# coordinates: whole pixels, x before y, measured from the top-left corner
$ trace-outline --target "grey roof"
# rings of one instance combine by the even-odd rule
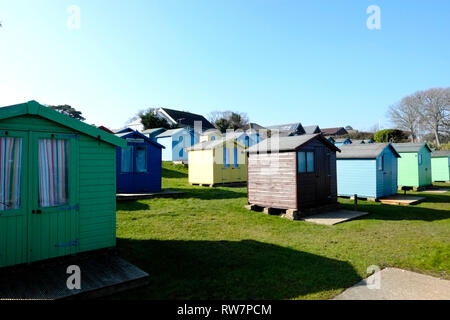
[[[305,131],[306,134],[311,134],[320,133],[320,129],[318,125],[308,125],[310,126],[305,126],[303,127]]]
[[[164,128],[150,128],[152,129],[147,129],[141,132],[145,134],[150,134],[154,132],[158,131],[162,129],[163,130],[168,130]]]
[[[280,125],[268,126],[267,129],[272,130],[278,130],[281,132],[285,132],[301,134],[305,134],[305,131],[302,125],[299,122],[297,123],[284,124]]]
[[[346,141],[354,142],[350,139],[348,138],[338,138],[333,140],[338,143],[342,142],[342,143]]]
[[[394,148],[399,152],[418,152],[425,144],[427,148],[428,148],[430,152],[432,151],[430,147],[429,147],[427,143],[397,143],[393,144]]]
[[[388,147],[391,149],[396,157],[400,157],[397,151],[392,146],[392,144],[388,143],[372,143],[370,144],[352,144],[340,146],[341,151],[342,152],[336,155],[337,159],[374,159],[378,157],[382,151]]]
[[[184,130],[188,130],[184,128],[178,128],[176,129],[171,129],[164,132],[156,136],[156,138],[159,138],[172,136]]]
[[[336,147],[330,142],[320,134],[315,134],[311,135],[306,134],[298,136],[290,136],[284,137],[280,136],[278,137],[274,137],[264,140],[259,143],[254,145],[246,150],[250,153],[261,153],[274,152],[293,151],[312,140],[316,138],[319,139],[331,149],[334,150],[339,151],[340,149]]]
[[[214,140],[201,142],[194,145],[185,149],[188,151],[203,150],[213,149],[219,146],[228,141],[232,141],[233,140],[237,143],[240,144],[239,143],[232,138],[230,138],[226,137],[228,138],[223,138]],[[246,147],[241,144],[240,145],[243,147]]]
[[[450,150],[436,150],[438,151],[433,151],[431,155],[431,157],[450,157]]]

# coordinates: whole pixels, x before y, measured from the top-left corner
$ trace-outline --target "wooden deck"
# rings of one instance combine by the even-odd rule
[[[120,193],[116,194],[116,200],[118,201],[139,200],[143,199],[162,198],[177,198],[181,197],[185,194],[184,193],[180,191],[166,190],[164,190],[160,192],[150,193]]]
[[[379,202],[386,204],[399,205],[414,205],[419,203],[425,200],[425,198],[423,197],[407,195],[396,195],[392,196],[383,198],[379,198]]]
[[[148,274],[135,266],[122,259],[112,252],[96,252],[90,254],[61,258],[28,265],[24,265],[0,269],[0,300],[46,300],[69,299],[90,299],[102,297],[148,284],[149,278]],[[79,266],[81,275],[81,289],[68,290],[67,285],[68,278],[72,275],[67,273],[67,268],[72,265]]]

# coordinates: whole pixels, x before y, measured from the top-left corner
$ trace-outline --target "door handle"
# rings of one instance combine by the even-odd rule
[[[42,214],[42,211],[41,210],[37,210],[36,213],[38,214]]]
[[[42,211],[40,210],[32,210],[32,214],[42,214]]]

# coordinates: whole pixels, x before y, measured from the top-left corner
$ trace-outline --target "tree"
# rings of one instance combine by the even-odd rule
[[[48,107],[56,111],[71,117],[82,121],[86,120],[82,115],[82,111],[78,111],[69,105],[60,105],[56,106],[50,105]]]
[[[228,129],[238,130],[239,129],[246,129],[248,125],[249,121],[247,114],[238,112],[226,111],[222,112],[218,111],[214,111],[208,114],[208,120],[213,123],[216,128],[222,132],[224,132]]]
[[[157,128],[161,128],[172,129],[175,127],[171,125],[170,125],[168,121],[166,119],[158,117],[155,115],[152,109],[148,109],[150,110],[144,111],[139,113],[139,117],[141,118],[141,122],[144,127],[144,130],[148,129]]]
[[[420,117],[419,107],[420,103],[415,95],[411,95],[404,98],[396,104],[390,106],[388,112],[388,116],[393,124],[395,124],[398,129],[409,131],[411,135],[412,142],[416,142],[415,141],[419,132],[421,115]]]
[[[445,133],[449,132],[450,114],[450,87],[448,88],[434,88],[423,91],[419,91],[414,94],[415,98],[418,102],[420,107],[420,120],[423,125],[429,132],[433,133],[437,146],[440,147],[441,136],[440,138],[441,133]]]
[[[390,142],[396,143],[401,142],[408,140],[408,136],[402,131],[397,129],[385,129],[383,130],[378,131],[374,134],[374,138],[375,142],[381,143]]]

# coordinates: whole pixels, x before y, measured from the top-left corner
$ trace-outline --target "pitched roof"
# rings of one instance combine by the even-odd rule
[[[137,131],[132,131],[134,132],[125,132],[114,134],[117,136],[123,139],[132,138],[139,138],[145,140],[145,141],[154,145],[159,148],[165,148],[164,146],[154,141],[148,137],[141,133]]]
[[[312,134],[319,133],[321,132],[319,126],[317,125],[308,125],[310,126],[305,126],[303,127],[305,131],[306,134]]]
[[[347,141],[354,142],[349,138],[335,138],[337,139],[332,139],[337,143],[343,143]]]
[[[450,150],[437,150],[432,152],[431,157],[450,157]]]
[[[393,145],[395,149],[399,152],[417,152],[425,145],[427,149],[431,152],[432,151],[430,147],[429,147],[427,143],[394,143]]]
[[[243,148],[245,148],[245,146],[238,142],[234,139],[231,137],[225,137],[227,138],[222,138],[214,140],[201,142],[194,145],[188,148],[186,148],[187,151],[206,150],[213,149],[226,143],[229,141],[235,141],[233,142],[239,145]]]
[[[341,151],[342,152],[336,155],[337,159],[374,159],[378,157],[381,153],[381,152],[387,148],[390,148],[396,157],[400,157],[400,156],[393,146],[389,143],[372,143],[370,144],[352,144],[340,146]]]
[[[0,108],[0,120],[10,118],[26,115],[35,115],[49,120],[82,133],[110,144],[122,147],[126,147],[126,142],[112,134],[93,126],[63,114],[44,106],[33,100],[28,102],[24,103]]]
[[[151,134],[157,131],[164,130],[168,130],[164,128],[150,128],[152,129],[147,129],[143,131],[142,132],[142,133],[147,134]]]
[[[176,129],[171,129],[161,133],[162,134],[157,135],[156,138],[159,138],[172,136],[180,132],[185,131],[189,132],[189,130],[185,128],[178,128]]]
[[[266,128],[258,124],[254,123],[249,123],[248,125],[248,129],[250,130],[255,129],[257,130],[266,129]]]
[[[322,128],[321,131],[324,135],[339,135],[348,134],[347,130],[343,127],[337,127],[333,128]]]
[[[187,127],[194,128],[195,121],[201,121],[202,125],[202,131],[213,128],[215,128],[204,116],[184,111],[180,111],[172,109],[164,108],[160,108],[156,111],[163,110],[174,121],[181,127]]]
[[[318,139],[321,141],[331,149],[335,151],[340,151],[340,149],[335,146],[324,137],[320,134],[306,135],[295,136],[279,137],[274,137],[264,140],[246,150],[250,153],[259,153],[291,151],[297,150],[298,148],[314,139]]]

